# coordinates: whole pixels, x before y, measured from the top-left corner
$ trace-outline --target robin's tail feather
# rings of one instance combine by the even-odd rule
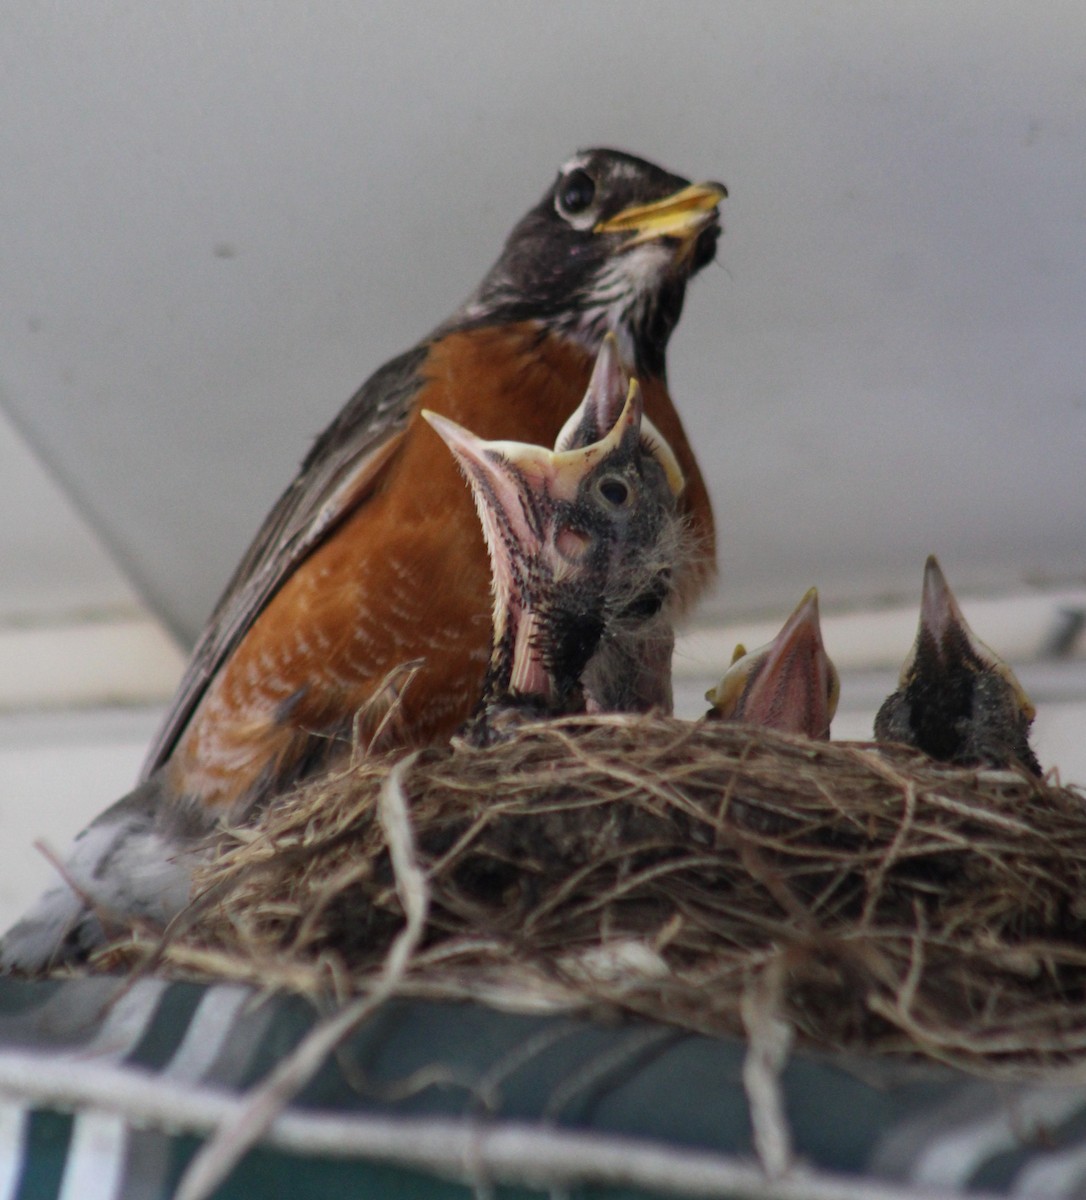
[[[82,963],[95,949],[137,924],[161,928],[188,903],[192,868],[201,857],[209,830],[207,818],[193,809],[163,802],[161,776],[156,775],[110,807],[76,837],[60,869],[62,877],[45,891],[27,913],[0,940],[0,972],[37,975],[56,967]]]

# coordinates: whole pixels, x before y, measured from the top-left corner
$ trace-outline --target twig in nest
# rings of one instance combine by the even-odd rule
[[[744,991],[741,1004],[742,1015],[748,1038],[748,1048],[744,1060],[742,1073],[750,1114],[754,1147],[769,1180],[778,1180],[790,1170],[794,1161],[791,1137],[779,1078],[786,1064],[793,1040],[793,1028],[781,1019],[783,987],[783,962],[778,958],[750,981]]]
[[[356,714],[353,725],[353,757],[356,762],[361,755],[373,755],[385,752],[389,747],[389,739],[403,733],[402,711],[403,696],[425,663],[425,658],[417,658],[396,665],[386,674],[369,700]]]
[[[871,879],[868,884],[868,895],[860,919],[860,926],[865,929],[870,925],[871,919],[881,897],[885,879],[892,866],[897,862],[914,824],[916,804],[916,787],[914,781],[904,781],[904,806],[900,825],[884,855],[878,863]]]

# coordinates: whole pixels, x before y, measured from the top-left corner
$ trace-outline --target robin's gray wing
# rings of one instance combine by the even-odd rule
[[[212,613],[196,645],[169,712],[145,760],[140,779],[146,779],[167,760],[213,678],[238,645],[280,586],[337,525],[370,495],[382,471],[394,455],[406,428],[413,400],[425,381],[420,369],[428,354],[429,342],[425,342],[386,364],[367,380],[313,446],[296,477],[271,510]]]
[[[192,869],[207,854],[206,836],[213,821],[201,813],[161,803],[161,780],[152,778],[107,809],[74,839],[56,879],[0,941],[0,974],[15,971],[34,974],[56,966],[81,962],[94,950],[133,925],[147,924],[162,929],[190,900]]]

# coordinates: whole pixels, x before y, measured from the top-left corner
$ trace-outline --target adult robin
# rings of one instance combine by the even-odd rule
[[[145,778],[158,774],[169,797],[234,818],[325,764],[350,742],[356,714],[392,666],[410,658],[425,662],[403,705],[405,740],[416,745],[445,737],[463,721],[479,697],[488,657],[489,568],[483,539],[454,461],[418,414],[424,408],[459,422],[483,439],[509,439],[549,446],[582,397],[604,334],[614,332],[623,360],[641,382],[646,413],[674,450],[687,481],[681,508],[697,546],[675,583],[680,608],[688,608],[714,573],[714,532],[707,491],[666,386],[666,345],[681,313],[687,281],[713,259],[720,229],[717,206],[727,191],[718,183],[696,184],[614,149],[580,152],[564,165],[543,198],[514,228],[498,260],[469,299],[429,337],[373,374],[317,442],[296,478],[266,520],[209,621],[145,767]]]
[[[883,702],[875,718],[874,733],[877,741],[901,743],[917,748],[937,760],[957,765],[1001,768],[1020,766],[1037,777],[1043,773],[1028,740],[1035,709],[1010,667],[972,633],[934,555],[926,561],[917,638],[903,665],[898,688]]]
[[[669,600],[686,545],[677,503],[685,482],[674,453],[644,415],[638,382],[625,382],[613,337],[607,336],[584,400],[560,433],[554,450],[520,442],[482,440],[452,421],[425,410],[422,414],[448,445],[471,485],[491,560],[494,604],[491,654],[480,702],[467,734],[471,740],[482,744],[516,726],[521,715],[562,714],[615,707],[608,702],[612,694],[631,695],[648,680],[644,670],[633,671],[634,682],[613,675],[630,672],[640,650],[652,638],[670,642]],[[657,695],[670,694],[670,661],[650,687]],[[603,658],[602,668],[590,673],[588,667]]]
[[[373,374],[312,447],[298,475],[269,514],[208,621],[136,788],[80,834],[67,865],[68,880],[132,912],[132,890],[155,922],[187,895],[188,865],[176,849],[221,820],[236,821],[345,753],[357,737],[356,718],[397,664],[422,658],[420,673],[405,693],[399,726],[403,745],[419,745],[446,737],[470,714],[481,693],[489,650],[489,565],[471,499],[438,435],[418,416],[423,408],[461,423],[481,437],[551,445],[584,393],[602,338],[614,332],[624,363],[641,381],[645,411],[673,449],[686,480],[680,508],[693,545],[673,583],[676,613],[688,609],[714,574],[714,523],[706,489],[666,385],[666,348],[682,310],[688,280],[713,259],[720,230],[718,207],[727,190],[718,183],[694,184],[632,155],[596,148],[568,160],[542,199],[513,229],[497,261],[465,303],[429,336]],[[47,961],[81,956],[101,935],[95,915],[76,890],[61,882],[0,943],[0,966],[35,969]]]
[[[733,661],[719,684],[705,695],[712,703],[706,719],[742,722],[827,740],[839,697],[839,676],[822,642],[816,589],[811,587],[772,642],[748,653],[743,646],[737,647]]]

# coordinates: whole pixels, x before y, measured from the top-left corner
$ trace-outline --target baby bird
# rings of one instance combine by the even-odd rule
[[[747,723],[824,740],[828,738],[839,695],[839,677],[823,646],[819,619],[817,589],[811,587],[773,641],[749,653],[738,645],[731,665],[717,686],[705,695],[713,703],[705,719]]]
[[[600,353],[586,396],[560,433],[554,449],[507,441],[484,441],[450,420],[426,411],[423,415],[450,447],[471,486],[492,562],[493,644],[483,694],[466,736],[475,741],[489,741],[510,709],[555,714],[585,711],[643,710],[670,694],[670,645],[673,636],[668,613],[671,585],[684,540],[677,505],[684,478],[671,449],[644,415],[638,382],[625,382],[613,338],[606,341]],[[648,667],[642,651],[649,644],[667,647]]]
[[[926,563],[917,639],[904,663],[897,690],[884,701],[875,717],[874,732],[877,741],[902,743],[916,748],[938,760],[960,766],[1022,767],[1037,777],[1043,772],[1027,738],[1036,711],[1010,667],[976,637],[968,625],[934,555]]]

